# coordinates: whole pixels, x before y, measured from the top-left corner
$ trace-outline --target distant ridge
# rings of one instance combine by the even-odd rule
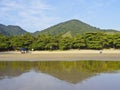
[[[8,36],[12,36],[21,35],[27,33],[27,31],[26,31],[20,27],[19,26],[11,25],[5,26],[7,25],[0,24],[0,34],[7,35]]]
[[[54,35],[63,34],[63,35],[67,33],[68,35],[68,33],[72,35],[80,34],[92,32],[102,32],[111,33],[120,32],[116,30],[107,29],[109,30],[101,29],[97,28],[89,25],[79,20],[74,19],[72,20],[71,20],[61,23],[58,24],[50,27],[44,30],[35,32],[34,34],[36,35],[41,34],[49,34]]]
[[[41,31],[37,31],[33,33],[31,33],[31,34],[35,36],[41,34],[47,34],[56,35],[60,35],[60,34],[64,36],[68,35],[69,36],[73,36],[77,34],[81,34],[93,32],[98,32],[113,33],[120,32],[120,31],[115,30],[111,29],[102,29],[94,27],[79,20],[73,19],[65,22],[63,22],[58,24],[50,27]],[[6,35],[9,36],[16,36],[28,33],[29,33],[31,32],[28,32],[20,27],[20,26],[11,25],[5,26],[7,25],[0,24],[0,34]]]

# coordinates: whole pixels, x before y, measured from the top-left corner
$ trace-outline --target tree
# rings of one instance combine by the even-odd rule
[[[62,49],[60,50],[77,49],[95,49],[112,48],[118,48],[116,49],[120,48],[120,33],[110,34],[109,34],[98,32],[94,33],[86,33],[82,35],[80,35],[80,34],[73,37],[64,36],[60,34],[61,35],[55,36],[49,35],[45,34],[47,35],[42,34],[37,36],[38,37],[35,37],[28,33],[29,34],[25,34],[20,36],[11,36],[7,37],[9,36],[0,35],[0,51],[5,50],[19,50],[23,47],[30,50],[32,49],[37,50],[55,50]]]
[[[9,49],[9,41],[7,36],[1,35],[0,36],[0,51],[6,50]]]
[[[103,47],[102,42],[103,44],[102,39],[103,33],[102,33],[96,32],[98,33],[86,33],[85,36],[86,45],[88,49],[102,49]]]
[[[72,48],[77,49],[84,49],[86,47],[85,42],[85,41],[84,37],[80,35],[76,35],[73,39],[72,45],[73,43]]]
[[[9,37],[10,39],[9,38],[11,50],[20,50],[20,49],[23,45],[21,41],[21,37],[19,36],[13,36]]]
[[[103,48],[114,48],[114,42],[113,37],[114,39],[113,34],[104,34],[102,38]]]
[[[35,38],[36,37],[34,37],[28,33],[23,35],[22,35],[20,39],[21,41],[20,42],[22,43],[22,47],[24,47],[28,49],[32,49],[31,44],[34,42]]]
[[[59,42],[59,47],[62,51],[63,50],[71,49],[72,45],[72,38],[68,37],[61,37],[60,41]]]
[[[120,48],[120,33],[117,33],[113,35],[114,39],[114,43],[113,41],[115,48]]]
[[[29,49],[31,49],[31,45],[33,42],[35,38],[29,34],[24,34],[26,35],[16,36],[11,36],[10,39],[10,43],[11,49],[16,50],[20,50],[22,46],[23,47]]]

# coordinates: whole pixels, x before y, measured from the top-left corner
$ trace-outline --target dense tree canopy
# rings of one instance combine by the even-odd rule
[[[9,42],[8,37],[4,36],[5,35],[0,35],[0,51],[7,50],[9,47]]]
[[[120,33],[110,34],[103,33],[99,32],[95,33],[86,33],[82,35],[78,34],[78,35],[72,37],[64,36],[64,37],[61,35],[56,36],[48,35],[39,35],[36,37],[33,36],[29,34],[27,34],[19,36],[10,36],[8,37],[9,36],[0,35],[0,51],[7,50],[20,50],[21,47],[23,47],[29,50],[33,49],[36,50],[60,50],[77,49],[97,49],[112,48],[119,49],[120,47]]]

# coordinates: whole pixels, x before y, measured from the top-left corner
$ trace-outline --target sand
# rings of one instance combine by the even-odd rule
[[[88,60],[94,60],[109,61],[120,61],[120,50],[108,49],[110,50],[102,50],[102,53],[100,53],[100,50],[75,50],[59,51],[30,51],[30,52],[25,54],[21,54],[21,53],[17,51],[1,52],[0,53],[0,61],[73,61]]]

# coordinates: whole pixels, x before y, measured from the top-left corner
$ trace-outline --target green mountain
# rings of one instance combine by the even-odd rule
[[[80,34],[92,32],[98,32],[113,33],[118,32],[120,31],[110,29],[106,30],[104,29],[100,29],[89,25],[81,21],[74,19],[72,20],[71,20],[64,22],[58,24],[50,27],[44,30],[40,31],[36,31],[35,33],[31,33],[31,34],[37,36],[35,35],[44,34],[58,35],[60,34],[64,36],[73,36],[77,34]],[[9,36],[21,35],[26,33],[30,33],[26,31],[25,30],[18,26],[11,25],[5,26],[7,25],[0,24],[0,34],[6,35]]]
[[[53,26],[41,31],[38,31],[34,33],[35,35],[42,34],[47,34],[56,35],[61,34],[66,35],[70,34],[68,35],[73,35],[86,33],[93,32],[107,32],[105,33],[110,32],[110,33],[119,32],[115,30],[110,30],[100,29],[89,25],[81,21],[74,19],[72,20],[71,20],[58,24]]]
[[[6,26],[7,25],[0,24],[0,34],[1,34],[9,36],[20,35],[27,33],[27,31],[23,30],[21,27],[17,26],[10,25]]]

